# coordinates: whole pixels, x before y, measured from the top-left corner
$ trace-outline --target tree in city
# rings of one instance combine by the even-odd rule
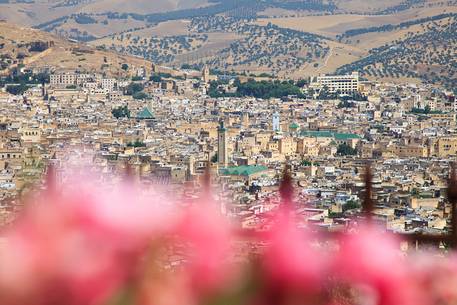
[[[115,108],[112,110],[112,114],[116,119],[123,118],[130,118],[130,111],[128,108],[128,106],[121,106],[117,108]]]
[[[16,95],[20,95],[26,92],[29,88],[27,85],[23,84],[18,84],[20,85],[9,85],[6,87],[6,91],[11,94]]]
[[[149,80],[153,82],[156,82],[157,83],[162,81],[162,77],[158,74],[154,74],[150,76]]]
[[[139,148],[142,147],[146,147],[146,144],[142,141],[138,139],[137,139],[133,142],[131,142],[126,145],[129,147]]]
[[[348,145],[344,143],[339,145],[337,150],[337,154],[341,156],[353,156],[357,154],[357,150]]]
[[[217,163],[218,161],[218,154],[217,153],[211,157],[211,162],[213,163]]]
[[[132,95],[133,98],[137,100],[141,100],[149,98],[149,95],[146,93],[142,91],[138,92],[137,92]]]
[[[343,212],[347,212],[345,211],[360,209],[361,207],[361,205],[357,202],[353,200],[350,200],[343,205]]]

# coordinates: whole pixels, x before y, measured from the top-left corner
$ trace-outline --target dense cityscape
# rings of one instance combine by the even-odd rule
[[[198,185],[200,176],[209,168],[224,197],[232,203],[223,210],[228,215],[240,219],[242,227],[253,228],[262,225],[262,215],[275,208],[278,188],[285,164],[290,165],[297,188],[296,193],[301,203],[300,212],[304,222],[331,231],[350,226],[351,216],[361,211],[364,167],[370,163],[374,173],[375,217],[389,231],[405,233],[412,232],[445,233],[448,227],[449,208],[445,199],[449,164],[457,153],[456,100],[453,92],[430,86],[371,82],[360,80],[357,73],[343,76],[320,76],[296,82],[284,80],[276,81],[263,77],[212,75],[206,66],[202,71],[182,70],[163,72],[163,68],[153,65],[149,67],[128,67],[130,78],[117,79],[73,71],[55,71],[50,73],[48,81],[31,87],[19,95],[9,94],[15,84],[6,84],[0,99],[2,112],[1,125],[2,140],[1,155],[2,224],[10,223],[21,206],[20,195],[43,182],[47,166],[52,163],[61,168],[68,166],[78,157],[106,184],[113,173],[121,173],[129,166],[137,179],[146,185],[168,185],[187,196],[193,196],[183,185]],[[300,97],[281,92],[282,97],[265,99],[255,97],[254,85],[261,86],[265,82],[270,91],[282,84],[290,85],[292,93],[299,92]],[[235,93],[246,83],[251,83],[252,96],[242,96]],[[208,95],[215,90],[228,96],[214,98]],[[39,71],[21,71],[27,76]],[[64,181],[65,177],[57,172],[58,179]]]
[[[457,0],[0,0],[0,305],[457,305]]]

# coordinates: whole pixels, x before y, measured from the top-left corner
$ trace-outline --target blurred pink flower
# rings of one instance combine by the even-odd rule
[[[407,262],[400,256],[400,242],[390,235],[371,225],[360,226],[356,234],[347,235],[340,240],[341,248],[334,262],[334,273],[338,278],[351,284],[362,288],[367,287],[364,291],[368,293],[370,298],[380,305],[393,305],[420,304],[420,294],[408,269]]]
[[[127,183],[122,183],[112,190],[108,191],[101,191],[96,188],[89,189],[89,194],[85,200],[79,201],[72,201],[64,203],[72,205],[68,208],[75,212],[77,216],[77,220],[82,222],[83,227],[94,231],[98,234],[106,234],[108,241],[116,242],[117,246],[128,248],[139,248],[139,243],[146,247],[145,242],[148,242],[150,238],[164,233],[172,227],[175,220],[172,213],[175,206],[175,201],[170,197],[165,196],[167,190],[160,190],[151,194],[141,194],[142,190]]]
[[[250,253],[234,253],[234,244],[239,241],[229,221],[221,212],[221,203],[214,201],[207,190],[199,202],[179,213],[173,208],[178,200],[166,196],[163,188],[149,194],[128,183],[122,183],[107,191],[95,185],[73,183],[59,192],[47,192],[31,199],[25,212],[14,226],[6,233],[7,245],[0,254],[0,305],[102,305],[128,287],[133,296],[126,305],[196,305],[228,295],[233,304],[289,305],[296,304],[344,304],[413,305],[457,304],[457,258],[454,253],[443,259],[428,251],[408,258],[400,254],[400,242],[390,235],[371,225],[357,227],[354,234],[343,235],[334,242],[340,247],[334,251],[324,245],[318,248],[312,244],[321,242],[318,235],[299,227],[292,207],[293,191],[290,175],[281,187],[282,205],[274,214],[268,231],[242,236],[252,238],[240,248]],[[248,266],[234,258],[239,254],[248,255],[253,252],[260,255],[260,264]],[[250,251],[253,246],[262,251]]]
[[[326,277],[326,257],[325,253],[318,253],[311,245],[315,236],[306,230],[299,229],[293,217],[291,216],[292,212],[286,207],[282,207],[274,217],[272,226],[265,236],[266,247],[263,259],[263,267],[265,271],[266,280],[276,287],[288,287],[292,289],[300,289],[303,293],[318,292],[323,286],[323,282]]]
[[[141,198],[132,186],[123,185],[111,192],[100,191],[95,188],[81,188],[77,190],[63,190],[61,196],[54,192],[47,192],[34,198],[25,214],[6,236],[8,244],[0,257],[0,296],[13,304],[26,305],[26,300],[33,300],[34,304],[54,304],[58,300],[65,299],[65,304],[91,305],[102,304],[136,273],[135,264],[152,238],[164,232],[169,223],[166,209],[160,209],[155,200]]]
[[[412,256],[410,260],[411,276],[418,284],[421,290],[425,292],[422,304],[431,304],[429,305],[439,304],[448,305],[453,304],[457,304],[457,257],[455,254],[451,254],[447,257],[441,257],[431,251]]]
[[[193,289],[189,284],[189,279],[187,278],[185,273],[179,272],[168,272],[168,273],[152,276],[147,276],[141,284],[135,305],[199,305],[199,296],[193,290]],[[127,305],[133,305],[132,303]]]
[[[197,293],[205,293],[222,288],[233,275],[233,268],[229,268],[230,246],[234,238],[231,226],[227,219],[221,213],[220,208],[220,204],[211,199],[210,195],[206,194],[202,200],[195,206],[189,208],[185,211],[177,225],[175,231],[179,240],[184,243],[185,251],[188,261],[185,265],[185,271],[189,277],[190,284]]]

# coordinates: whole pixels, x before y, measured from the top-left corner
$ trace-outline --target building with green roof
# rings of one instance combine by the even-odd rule
[[[220,172],[222,175],[237,176],[248,176],[262,172],[267,170],[269,169],[265,166],[244,165],[242,166],[229,167],[221,169]]]
[[[340,133],[329,131],[315,131],[301,130],[300,135],[305,137],[326,138],[331,138],[335,140],[343,140],[356,139],[360,140],[361,138],[360,136],[356,134],[346,133]]]
[[[335,140],[348,140],[353,139],[360,140],[361,138],[360,136],[356,134],[344,133],[334,133],[334,136]]]
[[[144,107],[143,110],[142,110],[137,114],[136,118],[139,120],[154,120],[155,118],[154,114],[150,111],[148,107]]]
[[[356,134],[348,133],[341,133],[330,131],[316,131],[302,130],[300,133],[301,136],[305,137],[322,138],[326,138],[331,139],[332,143],[334,143],[338,145],[345,144],[350,146],[355,149],[358,143],[362,138],[362,137]]]
[[[235,166],[223,168],[219,170],[219,174],[222,176],[230,176],[236,180],[246,180],[251,181],[249,180],[255,179],[261,176],[266,173],[269,169],[265,166],[251,165],[243,165],[241,166]]]
[[[299,129],[297,128],[301,127],[295,122],[294,122],[290,124],[289,127],[290,130],[294,130],[295,131]]]

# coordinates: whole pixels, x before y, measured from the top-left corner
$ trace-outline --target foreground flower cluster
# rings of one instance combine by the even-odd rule
[[[178,198],[167,197],[165,191],[157,190],[148,194],[129,183],[122,183],[108,190],[86,184],[74,183],[60,191],[48,191],[30,198],[27,210],[14,227],[4,233],[6,241],[4,248],[0,249],[0,305],[161,305],[236,304],[257,305],[308,304],[312,305],[377,304],[382,305],[457,304],[457,258],[451,254],[441,257],[433,253],[402,255],[400,251],[400,241],[370,225],[359,225],[352,234],[342,234],[330,242],[326,241],[319,235],[298,226],[293,213],[290,187],[282,187],[283,203],[262,229],[247,236],[241,234],[219,213],[220,209],[209,192],[204,192],[197,204],[187,205]]]

